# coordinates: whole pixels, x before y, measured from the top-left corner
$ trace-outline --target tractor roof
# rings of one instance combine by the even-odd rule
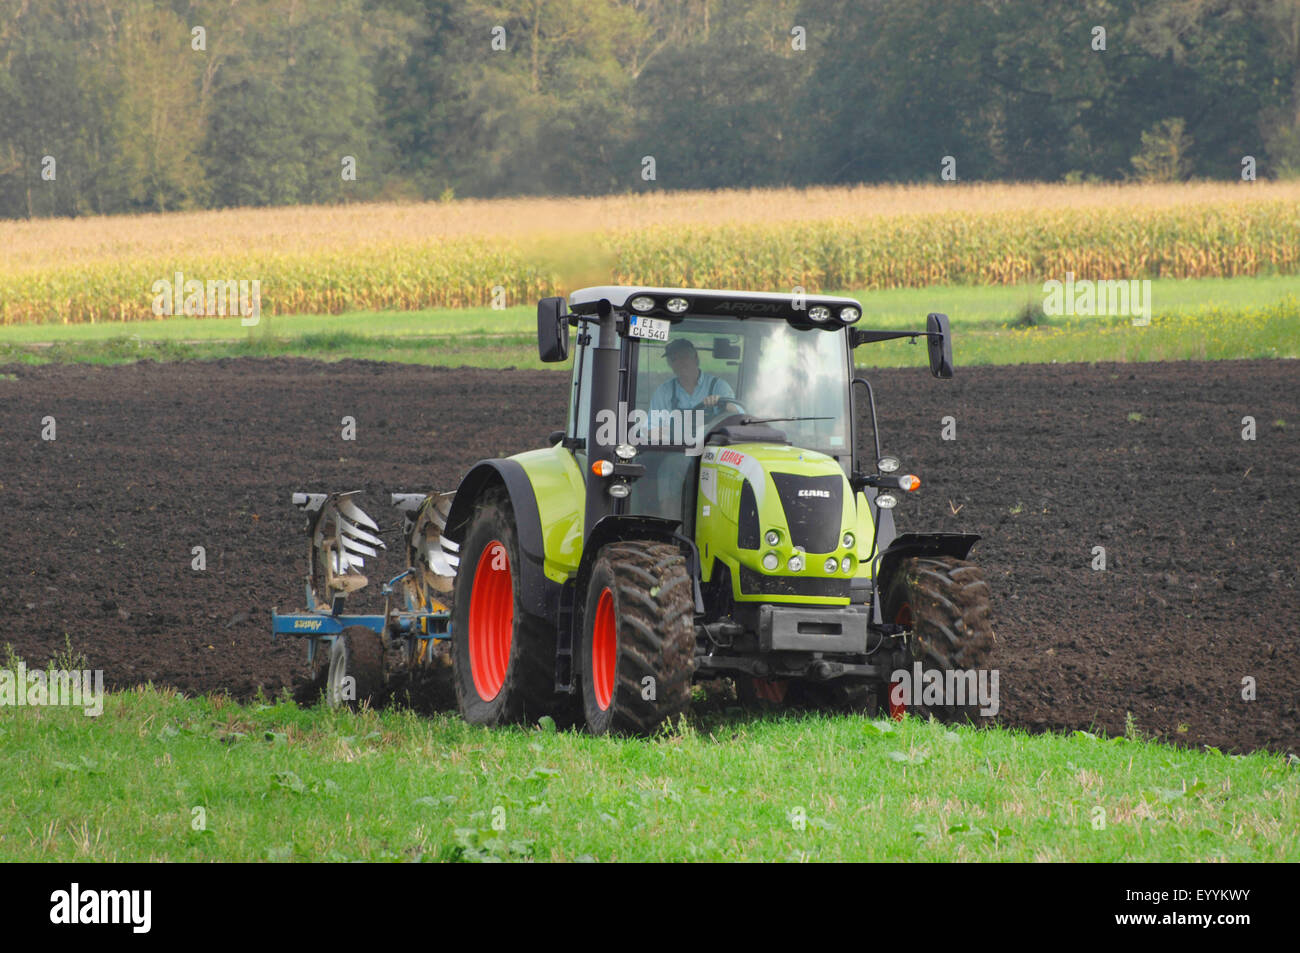
[[[601,300],[608,300],[616,310],[628,310],[632,299],[641,295],[654,299],[654,307],[641,313],[658,315],[675,314],[666,308],[667,300],[674,298],[684,298],[688,303],[685,313],[689,315],[709,315],[738,317],[765,316],[798,319],[805,317],[809,308],[822,305],[836,311],[847,306],[861,311],[861,303],[851,298],[817,294],[802,295],[711,289],[668,288],[641,286],[595,286],[574,291],[569,297],[570,308],[576,313],[594,313]]]

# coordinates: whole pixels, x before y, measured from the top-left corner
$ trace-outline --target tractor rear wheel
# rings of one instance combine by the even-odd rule
[[[326,701],[330,708],[357,708],[363,703],[374,705],[379,699],[385,685],[385,664],[383,643],[379,634],[364,626],[351,626],[343,630],[332,642],[325,684]]]
[[[685,559],[676,545],[640,540],[611,543],[600,549],[589,580],[583,620],[583,634],[577,660],[586,723],[593,734],[649,734],[663,722],[675,718],[689,709],[695,664],[695,636],[692,580]]]
[[[979,567],[967,561],[941,555],[903,558],[882,590],[882,611],[885,619],[909,629],[910,657],[921,664],[923,679],[931,679],[931,671],[942,681],[944,671],[974,671],[977,677],[984,675],[995,641],[990,614],[990,589]],[[979,699],[968,697],[959,705],[956,698],[945,696],[939,704],[921,705],[922,685],[912,685],[912,698],[904,698],[897,683],[889,688],[888,701],[890,713],[899,718],[903,710],[932,715],[943,721],[982,721]]]
[[[478,503],[461,547],[453,610],[452,662],[459,710],[467,722],[486,726],[532,722],[544,715],[558,716],[565,698],[555,692],[557,628],[553,623],[530,614],[523,607],[519,573],[521,561],[513,511],[503,493],[490,493]]]

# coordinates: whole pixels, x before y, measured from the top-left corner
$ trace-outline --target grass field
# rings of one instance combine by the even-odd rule
[[[1300,356],[1300,222],[1300,183],[1249,186],[979,186],[653,195],[612,199],[261,210],[0,226],[0,363],[93,362],[291,355],[323,359],[366,358],[445,366],[540,367],[532,303],[500,311],[480,306],[495,283],[514,301],[610,279],[781,288],[860,287],[865,327],[922,327],[929,310],[952,315],[957,365]],[[707,707],[676,730],[648,740],[604,739],[537,728],[482,731],[446,714],[429,718],[401,710],[350,715],[278,700],[244,704],[147,688],[111,694],[99,718],[63,709],[0,707],[0,857],[10,860],[598,860],[989,860],[1300,861],[1300,762],[1274,754],[1231,755],[1146,742],[1139,725],[1115,740],[1080,731],[1055,736],[843,717],[755,718]],[[149,283],[180,269],[192,276],[264,278],[268,307],[253,330],[233,318],[103,321],[147,313]],[[1054,277],[1152,277],[1153,322],[1137,328],[1126,318],[1025,319],[1026,306],[1041,304],[1043,271]],[[860,348],[862,366],[926,366],[925,349],[899,340]],[[579,256],[580,232],[621,227]],[[560,235],[543,248],[537,234]]]
[[[900,722],[810,716],[755,720],[721,709],[651,740],[603,739],[542,728],[489,730],[470,727],[451,714],[427,718],[407,711],[350,714],[283,703],[240,705],[220,696],[191,699],[143,688],[110,695],[97,719],[67,708],[0,709],[0,754],[9,769],[0,776],[0,855],[10,860],[202,861],[209,860],[777,860],[1300,861],[1300,769],[1279,755],[1231,756],[1148,743],[1136,725],[1128,737],[1106,739],[1081,730],[1065,736],[947,727],[910,718]]]
[[[1150,327],[1133,326],[1128,319],[1039,317],[1037,326],[1023,326],[1022,310],[1043,302],[1042,285],[955,287],[850,292],[864,303],[863,327],[922,328],[928,311],[942,311],[952,316],[957,361],[967,365],[1065,361],[1300,357],[1300,276],[1221,279],[1154,279],[1150,290],[1155,312]],[[355,358],[402,361],[442,366],[543,367],[535,352],[535,308],[523,306],[496,311],[486,308],[369,312],[329,315],[264,316],[255,328],[242,327],[238,318],[177,318],[161,321],[65,325],[29,325],[0,328],[0,362],[82,361],[112,364],[141,359],[197,359],[236,356],[302,356],[323,359]],[[858,350],[862,366],[900,366],[925,363],[924,351],[905,342],[886,342]]]
[[[153,286],[180,273],[189,280],[260,282],[263,315],[487,305],[497,289],[510,303],[588,284],[618,283],[792,289],[923,287],[933,285],[1014,285],[1070,273],[1094,279],[1226,277],[1300,272],[1300,183],[1154,185],[970,185],[651,194],[600,199],[473,202],[226,211],[177,215],[0,223],[0,324],[153,319]]]

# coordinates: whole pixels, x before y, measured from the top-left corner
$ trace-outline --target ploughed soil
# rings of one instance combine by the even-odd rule
[[[1002,724],[1033,730],[1091,728],[1122,733],[1128,712],[1140,731],[1174,742],[1233,750],[1300,750],[1300,366],[1292,360],[1209,363],[1062,365],[961,368],[952,382],[934,381],[922,368],[873,372],[884,442],[924,484],[896,509],[899,529],[975,532],[984,537],[972,553],[992,584]],[[34,664],[63,649],[66,638],[115,687],[151,682],[191,692],[273,693],[303,680],[306,652],[292,639],[270,642],[269,611],[301,609],[307,548],[304,516],[289,504],[292,491],[363,490],[362,506],[390,533],[390,545],[354,607],[379,607],[379,581],[400,571],[399,518],[386,493],[451,488],[474,461],[539,446],[565,419],[567,375],[544,371],[444,369],[384,363],[241,359],[198,363],[0,368],[0,641]],[[355,418],[355,440],[342,439],[343,417]],[[1255,440],[1242,439],[1246,415],[1256,419]],[[46,417],[54,418],[55,440],[41,439]],[[954,418],[955,439],[943,440],[944,417]],[[194,547],[203,547],[207,568],[196,571]],[[1102,546],[1106,569],[1094,568]]]

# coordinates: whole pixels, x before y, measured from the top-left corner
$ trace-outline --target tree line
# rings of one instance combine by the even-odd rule
[[[493,0],[0,0],[0,217],[25,217],[347,201],[878,182],[1226,178],[1300,175],[1300,0]]]

